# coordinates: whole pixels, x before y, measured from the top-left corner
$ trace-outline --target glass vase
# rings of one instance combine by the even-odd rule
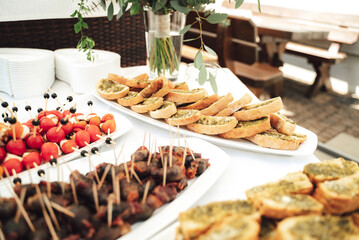
[[[177,12],[171,12],[167,14],[156,14],[149,8],[144,10],[145,18],[145,31],[146,37],[147,59],[147,64],[149,67],[150,73],[150,77],[164,76],[170,80],[175,81],[178,76],[183,38],[183,34],[179,34],[180,30],[184,28],[186,19],[185,14]]]

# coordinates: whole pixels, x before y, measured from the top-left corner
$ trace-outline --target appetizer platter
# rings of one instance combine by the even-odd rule
[[[260,102],[241,82],[236,99],[228,92],[221,96],[214,94],[209,96],[205,88],[197,88],[190,90],[186,82],[178,83],[173,83],[162,76],[150,81],[146,73],[133,78],[128,78],[109,73],[108,78],[99,80],[96,87],[97,91],[95,95],[98,99],[120,111],[150,124],[168,130],[168,125],[179,126],[182,134],[197,137],[223,146],[264,153],[293,156],[300,156],[312,154],[315,150],[317,145],[317,137],[313,132],[296,125],[293,121],[278,113],[283,107],[281,98],[279,97]]]
[[[115,139],[124,134],[131,129],[132,125],[128,119],[117,113],[109,113],[109,109],[104,109],[97,106],[100,102],[90,95],[77,96],[77,97],[68,96],[65,104],[58,101],[56,93],[45,93],[41,100],[33,100],[29,102],[18,101],[11,103],[1,100],[2,104],[2,123],[0,123],[0,175],[5,176],[5,170],[11,175],[15,175],[24,176],[26,171],[36,172],[41,169],[44,170],[71,160],[84,154],[83,150],[88,151],[97,152],[99,147],[105,143],[107,137]]]
[[[19,239],[26,234],[30,236],[41,235],[46,239],[57,237],[71,239],[147,239],[174,221],[179,213],[189,207],[210,188],[226,168],[230,157],[217,147],[200,139],[188,138],[178,140],[178,146],[168,145],[168,141],[163,142],[149,141],[148,146],[130,146],[123,148],[114,148],[113,151],[101,152],[101,156],[96,156],[81,158],[59,166],[61,174],[59,178],[57,170],[53,168],[47,169],[45,179],[35,174],[29,174],[24,176],[21,183],[16,183],[12,192],[9,187],[12,183],[13,176],[7,178],[7,182],[1,185],[1,205],[8,208],[0,208],[0,221],[2,233],[6,236],[11,233]],[[27,220],[15,216],[17,206],[33,217]],[[39,222],[48,227],[49,231],[42,227],[37,227],[31,231],[31,225],[36,226]],[[90,161],[96,162],[97,167],[91,167]],[[21,203],[22,196],[27,196],[24,203]],[[45,204],[41,207],[39,203],[42,198]],[[39,216],[36,221],[34,214]],[[47,214],[46,207],[51,214]],[[60,231],[57,225],[62,226]]]
[[[245,193],[248,200],[237,200],[216,202],[190,209],[179,214],[178,221],[156,236],[153,240],[176,239],[186,240],[191,239],[213,239],[215,235],[219,239],[249,239],[284,240],[307,239],[325,240],[348,239],[359,239],[359,206],[358,202],[359,190],[358,186],[359,168],[357,163],[339,158],[305,165],[302,171],[289,173],[280,179],[247,189]]]

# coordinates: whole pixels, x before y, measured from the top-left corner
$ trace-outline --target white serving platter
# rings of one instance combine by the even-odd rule
[[[116,130],[112,133],[108,135],[103,135],[104,137],[108,136],[112,138],[113,140],[118,138],[128,132],[132,128],[132,124],[127,118],[116,112],[110,112],[110,108],[105,108],[98,106],[103,104],[87,93],[86,95],[77,95],[74,99],[71,104],[69,103],[66,108],[67,109],[74,105],[76,103],[77,112],[84,113],[85,115],[91,112],[90,107],[86,104],[90,99],[93,103],[92,109],[94,113],[96,113],[101,117],[107,113],[113,114],[116,124]],[[19,110],[18,115],[18,121],[23,122],[30,118],[30,115],[23,109],[28,103],[32,108],[33,115],[35,113],[36,109],[40,107],[44,108],[44,99],[40,100],[36,100],[24,101],[15,101],[15,106],[17,106]],[[89,151],[92,147],[99,147],[105,144],[105,139],[100,139],[97,141],[92,143],[87,147],[81,148],[77,151],[73,152],[69,154],[59,156],[57,160],[60,165],[64,163],[68,162],[76,158],[80,157],[81,151],[85,150]],[[32,175],[36,174],[39,169],[42,169],[46,171],[51,168],[54,168],[48,163],[42,163],[38,169],[32,168],[34,169],[24,170],[17,175],[22,178],[30,174]],[[48,110],[52,110],[56,108],[55,100],[49,98]],[[5,179],[0,180],[0,187],[5,180]],[[9,103],[10,107],[13,103]]]
[[[185,127],[180,127],[180,133],[188,136],[197,137],[213,143],[218,145],[237,149],[270,154],[290,156],[302,156],[309,155],[313,153],[317,147],[318,139],[316,134],[302,127],[298,126],[296,128],[296,132],[307,136],[307,140],[299,146],[298,150],[280,150],[261,147],[247,140],[243,139],[225,139],[215,136],[213,136],[196,133],[186,129]],[[129,108],[119,105],[116,101],[112,101],[101,98],[98,93],[94,93],[95,97],[96,97],[101,101],[116,109],[121,112],[138,119],[143,121],[154,126],[167,130],[169,129],[169,125],[163,120],[159,120],[151,118],[148,114],[140,114],[133,111]],[[172,127],[173,132],[177,132],[177,127]],[[258,99],[253,100],[258,102]],[[245,89],[249,90],[243,85]]]
[[[176,199],[156,210],[152,216],[146,221],[137,223],[131,226],[132,231],[118,239],[121,240],[129,240],[148,239],[175,222],[180,212],[184,211],[190,207],[217,181],[228,165],[230,158],[224,151],[212,144],[197,138],[186,138],[188,145],[194,152],[201,153],[203,158],[209,158],[210,166],[203,174],[189,181],[187,186],[183,191],[178,194]],[[60,166],[60,171],[68,183],[70,171],[69,168],[73,170],[77,170],[81,173],[86,174],[89,170],[89,163],[88,158],[80,158],[68,163],[68,167]],[[93,161],[96,165],[103,162],[114,163],[114,155],[113,151],[101,152],[101,156],[93,156]],[[141,143],[138,145],[132,145],[125,148],[123,154],[126,161],[130,160],[130,155],[139,147]],[[58,171],[56,168],[50,168],[47,173],[50,181],[57,181]],[[10,193],[5,186],[1,186],[0,192],[1,197],[11,197]],[[31,173],[32,182],[37,183],[42,180],[35,172]],[[30,175],[25,175],[22,179],[22,183],[30,183]],[[158,146],[169,145],[169,141],[158,141]],[[184,139],[179,139],[180,144],[184,145]],[[117,153],[119,151],[117,147]],[[7,181],[5,184],[9,184]]]

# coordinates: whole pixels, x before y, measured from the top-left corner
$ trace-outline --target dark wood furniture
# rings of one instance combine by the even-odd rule
[[[109,50],[121,54],[121,64],[123,67],[139,65],[146,65],[146,47],[144,23],[143,15],[139,14],[132,16],[127,12],[118,20],[108,21],[107,17],[86,18],[85,20],[90,28],[84,33],[94,39],[96,43],[95,49]],[[80,34],[75,34],[73,26],[77,19],[71,18],[69,19],[55,19],[33,20],[4,22],[0,22],[0,47],[40,48],[45,49],[54,50],[62,48],[75,48],[80,38]]]

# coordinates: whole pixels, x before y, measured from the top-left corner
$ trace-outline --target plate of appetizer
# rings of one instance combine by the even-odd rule
[[[179,127],[181,133],[186,135],[200,138],[222,146],[263,153],[293,156],[300,156],[312,154],[316,150],[318,140],[316,134],[302,127],[296,125],[296,123],[280,113],[284,106],[280,97],[273,98],[265,101],[259,101],[244,84],[239,81],[232,86],[236,93],[226,92],[221,91],[222,96],[215,94],[209,95],[206,89],[198,87],[190,90],[186,82],[173,83],[162,76],[150,81],[146,73],[132,78],[127,78],[110,73],[107,79],[101,79],[97,84],[95,96],[102,101],[120,111],[145,122],[163,129],[168,129],[170,125]]]
[[[3,123],[0,123],[0,175],[5,177],[5,170],[11,175],[15,175],[24,176],[27,169],[32,172],[49,168],[58,164],[62,164],[89,152],[96,153],[99,147],[107,141],[118,138],[127,132],[132,128],[131,122],[125,117],[117,113],[109,113],[110,108],[105,107],[95,98],[89,94],[75,97],[68,96],[66,104],[57,101],[57,95],[45,93],[43,101],[35,100],[29,100],[28,102],[16,101],[10,107],[9,103],[2,101],[2,106],[4,110],[3,117]]]
[[[44,178],[39,177],[36,173],[23,176],[22,183],[16,183],[12,191],[8,185],[12,183],[13,175],[1,187],[1,204],[9,207],[0,209],[0,220],[3,226],[2,230],[5,236],[12,234],[21,237],[26,234],[43,234],[49,239],[58,237],[62,238],[78,236],[78,238],[95,239],[148,239],[175,221],[179,213],[189,208],[214,184],[226,168],[229,162],[229,156],[221,149],[203,140],[195,138],[179,139],[179,145],[175,146],[169,145],[168,141],[150,142],[148,146],[128,146],[122,150],[118,147],[112,151],[100,152],[101,156],[94,156],[77,159],[55,168],[48,169]],[[16,206],[25,210],[24,215],[39,212],[36,219],[28,219],[15,222]],[[48,228],[33,228],[43,217]],[[56,215],[52,216],[48,214],[45,208],[51,209]],[[23,204],[19,200],[26,194],[27,198]],[[42,198],[45,203],[43,207],[37,204]],[[93,167],[91,162],[96,162],[97,166]],[[20,228],[24,230],[20,232],[15,230]]]

